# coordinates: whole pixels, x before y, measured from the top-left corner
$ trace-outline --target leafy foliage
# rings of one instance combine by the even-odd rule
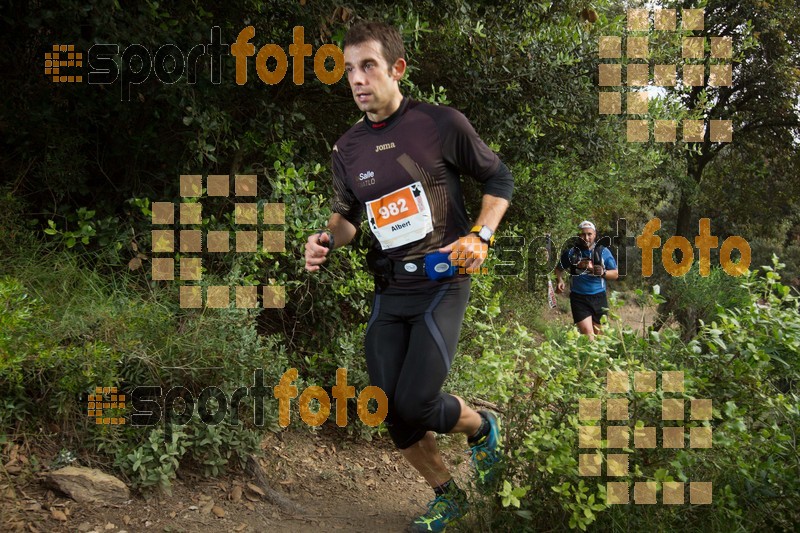
[[[696,337],[684,343],[676,331],[651,332],[647,338],[637,338],[635,331],[609,329],[592,344],[571,329],[535,347],[525,329],[490,331],[488,344],[503,347],[503,357],[497,357],[494,347],[486,352],[482,369],[489,373],[499,360],[513,362],[513,368],[495,367],[497,383],[492,398],[505,404],[505,480],[498,494],[496,528],[517,530],[564,529],[640,530],[655,524],[667,529],[692,531],[765,530],[789,530],[798,519],[796,506],[790,503],[799,490],[796,434],[800,426],[797,383],[800,348],[800,317],[798,299],[786,285],[781,284],[777,269],[766,268],[766,276],[752,275],[740,284],[749,297],[737,307],[718,311],[715,321],[702,325]],[[579,477],[578,454],[592,452],[578,447],[579,427],[590,423],[578,419],[578,398],[606,398],[606,371],[680,370],[685,373],[685,401],[703,397],[713,401],[713,418],[710,423],[686,420],[684,427],[711,426],[713,433],[712,449],[620,449],[630,455],[630,476],[637,481],[709,481],[713,483],[713,505],[692,507],[607,505],[605,481],[621,481],[612,477]],[[630,428],[657,425],[661,419],[662,393],[629,392],[625,397],[629,400]],[[601,422],[604,437],[608,423]]]

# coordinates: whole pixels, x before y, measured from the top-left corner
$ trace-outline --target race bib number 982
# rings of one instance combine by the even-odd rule
[[[430,208],[423,188],[420,182],[416,182],[408,186],[399,189],[380,198],[366,203],[368,218],[371,230],[378,240],[384,250],[401,246],[422,239],[433,230]]]

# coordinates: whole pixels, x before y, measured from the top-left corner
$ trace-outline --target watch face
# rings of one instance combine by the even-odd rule
[[[487,242],[491,239],[492,235],[492,232],[487,226],[483,226],[479,232],[479,236],[482,240]]]

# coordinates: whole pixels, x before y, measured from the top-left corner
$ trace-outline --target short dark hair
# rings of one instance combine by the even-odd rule
[[[345,49],[350,45],[357,45],[374,40],[382,45],[383,55],[390,69],[397,59],[405,59],[405,52],[402,38],[398,30],[394,27],[382,22],[374,21],[370,22],[359,22],[352,26],[348,31],[345,37],[343,47]]]

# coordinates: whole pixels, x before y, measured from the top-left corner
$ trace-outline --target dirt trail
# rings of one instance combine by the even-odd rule
[[[409,468],[387,438],[366,442],[352,439],[336,427],[326,427],[315,434],[301,430],[287,431],[278,435],[268,434],[262,444],[263,457],[258,460],[273,488],[301,507],[304,512],[292,512],[268,502],[246,485],[254,481],[246,472],[238,471],[213,480],[202,479],[189,473],[174,481],[171,495],[152,496],[148,499],[137,496],[119,507],[102,507],[77,503],[46,488],[38,476],[25,469],[13,476],[0,478],[0,531],[34,531],[131,532],[146,531],[193,532],[284,531],[316,533],[324,531],[370,531],[402,532],[413,517],[423,511],[432,494],[423,479]],[[463,438],[450,437],[441,443],[447,463],[454,466],[455,477],[467,484],[470,474]]]
[[[644,330],[653,325],[657,315],[655,306],[645,307],[644,309],[635,303],[634,296],[630,293],[622,295],[625,300],[622,306],[614,311],[620,318],[609,320],[614,327],[626,326],[637,332],[641,336]],[[544,317],[550,320],[553,320],[564,325],[570,325],[573,323],[569,303],[569,299],[568,295],[557,295],[558,306],[557,310],[551,310],[547,308],[542,311]]]

